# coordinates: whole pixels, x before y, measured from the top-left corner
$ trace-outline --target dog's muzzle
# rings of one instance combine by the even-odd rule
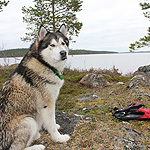
[[[67,59],[67,52],[63,50],[61,52],[60,50],[61,60],[63,60]]]

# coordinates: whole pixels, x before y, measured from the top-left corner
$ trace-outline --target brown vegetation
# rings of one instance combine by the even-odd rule
[[[150,149],[150,130],[149,121],[140,121],[136,120],[130,121],[121,121],[117,119],[112,116],[112,112],[114,107],[120,107],[119,103],[124,107],[130,104],[139,102],[143,104],[148,108],[150,108],[150,87],[137,86],[137,87],[131,89],[127,87],[129,81],[132,77],[125,77],[111,70],[95,70],[91,69],[90,71],[80,70],[75,70],[65,69],[63,76],[65,80],[65,83],[61,90],[60,95],[57,102],[57,110],[65,112],[69,114],[77,114],[87,116],[90,118],[88,120],[82,119],[78,120],[73,135],[72,133],[71,138],[67,143],[63,144],[53,142],[45,130],[41,132],[41,138],[35,142],[37,143],[44,144],[47,149],[60,150],[58,149],[67,150],[71,150],[82,149],[89,150],[95,149],[99,150],[104,149],[108,150],[121,149],[121,150],[125,149],[130,150],[128,149],[136,150],[134,149],[142,150],[146,150]],[[106,87],[92,88],[92,89],[82,85],[79,82],[83,76],[88,73],[95,73],[106,74],[111,85]],[[15,67],[0,67],[0,84],[3,84]],[[78,100],[82,97],[91,94],[97,94],[98,98],[90,100],[82,101]],[[116,85],[117,82],[124,82],[124,85]],[[67,125],[65,128],[67,129]]]

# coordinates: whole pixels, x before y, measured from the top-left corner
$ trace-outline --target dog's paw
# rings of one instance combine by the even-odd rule
[[[56,124],[56,128],[57,130],[60,129],[60,125],[58,124]]]
[[[60,135],[52,138],[55,142],[59,142],[62,143],[67,142],[70,138],[70,136],[66,134],[64,135]]]
[[[33,146],[25,148],[24,150],[44,150],[45,148],[45,146],[43,145],[33,145]]]

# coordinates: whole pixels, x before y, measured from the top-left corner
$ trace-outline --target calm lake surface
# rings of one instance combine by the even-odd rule
[[[119,72],[124,74],[136,71],[137,70],[139,66],[150,65],[150,53],[121,53],[117,54],[104,54],[86,55],[72,55],[74,56],[69,55],[68,60],[66,66],[72,69],[87,69],[87,70],[91,68],[98,69],[112,69],[114,65],[116,69],[119,69]],[[16,57],[18,58],[9,58],[3,59],[5,58],[0,58],[0,65],[2,65],[9,64],[7,65],[15,64],[20,62],[22,58],[20,57]]]

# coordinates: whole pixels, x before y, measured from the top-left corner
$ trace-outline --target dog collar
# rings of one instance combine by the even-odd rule
[[[38,60],[44,65],[48,68],[52,70],[59,78],[61,80],[63,80],[63,76],[62,78],[58,72],[58,70],[46,62],[40,57],[42,56],[37,55],[39,56],[37,56],[33,54],[32,56],[36,58]]]
[[[59,77],[59,79],[63,80],[63,77],[60,76],[57,70],[56,70],[54,67],[50,69]]]

